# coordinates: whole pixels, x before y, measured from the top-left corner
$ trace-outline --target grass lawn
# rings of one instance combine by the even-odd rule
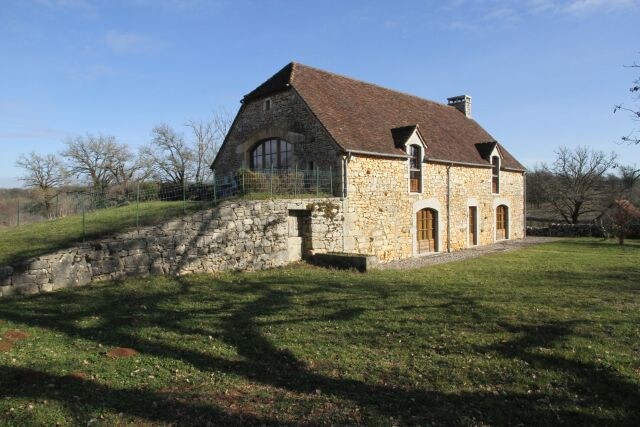
[[[12,264],[33,257],[47,254],[59,249],[71,246],[83,240],[83,220],[82,215],[72,215],[67,217],[0,230],[0,265]],[[85,215],[85,231],[87,239],[108,235],[128,230],[136,227],[136,203],[124,206],[97,210],[89,212]],[[139,215],[139,226],[155,224],[184,214],[185,209],[188,214],[208,206],[200,202],[187,202],[184,206],[182,201],[173,202],[163,201],[140,202]]]
[[[408,271],[382,271],[363,274],[300,266],[260,272],[130,280],[35,296],[0,299],[0,425],[197,424],[285,424],[289,423],[395,425],[411,424],[470,425],[637,425],[640,415],[640,242],[621,248],[612,243],[586,239],[562,241],[455,263]]]

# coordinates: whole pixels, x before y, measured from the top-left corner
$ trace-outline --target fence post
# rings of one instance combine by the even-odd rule
[[[20,201],[18,198],[17,211],[17,227],[21,226],[20,225]]]
[[[333,196],[334,195],[333,190],[333,181],[332,168],[330,165],[329,170],[329,194],[330,192],[329,196]]]
[[[244,196],[246,194],[245,185],[245,169],[243,168],[241,169],[242,175],[242,195]]]
[[[298,167],[297,162],[295,166],[294,183],[294,197],[297,197],[297,183],[298,171]]]
[[[272,199],[273,197],[273,163],[271,163],[270,174],[270,195]]]
[[[84,194],[81,198],[82,212],[82,228],[83,238],[83,242],[85,242],[86,237],[85,218],[85,199]]]
[[[54,217],[58,218],[60,216],[59,207],[59,194],[60,193],[56,194],[56,216]]]
[[[212,171],[213,183],[213,205],[215,205],[217,201],[217,196],[216,181],[216,177],[215,170]]]
[[[183,214],[186,214],[186,177],[183,177],[183,189],[182,187],[183,193]]]
[[[319,196],[319,168],[320,167],[316,168],[316,196]]]
[[[136,204],[136,228],[139,235],[139,215],[140,195],[140,184],[138,181],[137,185]]]

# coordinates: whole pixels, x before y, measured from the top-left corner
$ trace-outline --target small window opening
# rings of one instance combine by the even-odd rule
[[[418,193],[422,191],[421,166],[422,166],[421,155],[421,151],[419,147],[411,144],[409,152],[410,158],[410,165],[409,169],[410,175],[410,192]]]
[[[264,102],[264,110],[267,111],[271,109],[271,99],[266,99]]]
[[[499,193],[500,185],[499,179],[500,167],[500,160],[498,156],[493,156],[492,159],[492,192],[495,193]]]

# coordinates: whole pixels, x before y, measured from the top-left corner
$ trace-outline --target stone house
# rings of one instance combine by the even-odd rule
[[[339,188],[336,195],[342,217],[341,249],[346,252],[376,255],[380,261],[385,261],[485,245],[504,239],[520,239],[525,237],[525,168],[499,143],[471,117],[471,99],[468,95],[449,98],[446,105],[296,63],[290,63],[243,98],[240,109],[212,166],[217,176],[229,176],[238,169],[318,169],[334,171]],[[298,211],[292,217],[301,218]],[[306,248],[320,251],[324,248]]]

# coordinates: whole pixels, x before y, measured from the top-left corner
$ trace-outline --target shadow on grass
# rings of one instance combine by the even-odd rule
[[[487,392],[448,392],[376,383],[319,373],[288,349],[278,347],[263,333],[264,318],[289,315],[286,310],[296,304],[294,296],[316,297],[325,308],[333,303],[326,298],[327,288],[341,293],[339,297],[355,306],[328,310],[322,319],[334,322],[349,322],[367,314],[368,308],[354,305],[392,297],[397,292],[411,291],[411,284],[396,290],[370,277],[356,285],[327,280],[320,283],[306,283],[284,276],[267,278],[257,280],[211,279],[211,286],[194,286],[190,279],[179,279],[177,289],[146,289],[140,292],[129,292],[117,285],[103,286],[80,293],[64,292],[27,298],[5,300],[0,307],[0,318],[23,324],[47,329],[110,346],[131,347],[143,354],[183,361],[202,371],[231,374],[249,381],[312,397],[320,390],[325,395],[351,402],[361,408],[365,416],[388,420],[391,416],[406,423],[485,424],[556,424],[560,421],[572,424],[591,425],[611,423],[612,419],[570,409],[575,403],[570,396],[556,394],[513,392],[497,395]],[[37,371],[42,377],[31,384],[23,384],[20,378],[33,372],[7,366],[0,366],[1,396],[44,397],[61,400],[73,410],[86,411],[105,408],[157,422],[203,425],[204,421],[254,424],[278,422],[270,418],[231,416],[215,404],[198,404],[144,390],[115,389],[104,384],[82,380],[73,381],[60,395],[50,396],[45,384],[60,381],[60,377]],[[595,386],[602,393],[585,403],[590,407],[601,405],[620,414],[615,421],[618,425],[635,423],[640,395],[637,387],[615,373],[592,363],[585,363],[554,356],[536,354],[535,348],[547,347],[570,336],[576,324],[572,322],[534,325],[515,325],[505,321],[500,327],[518,336],[514,340],[479,348],[480,352],[496,352],[507,358],[518,358],[541,368],[569,373],[575,380],[573,386],[576,392],[587,395]],[[136,328],[159,327],[174,334],[212,335],[234,349],[240,358],[228,359],[207,353],[206,348],[187,348],[174,341],[150,342],[135,335]],[[461,316],[466,308],[471,321],[500,316],[468,297],[456,296],[446,302],[432,307],[446,315]],[[96,327],[79,327],[78,320],[97,314],[103,319]],[[309,320],[290,316],[287,320],[297,323]],[[197,307],[183,306],[188,301],[197,301]],[[195,321],[199,327],[188,326]]]

